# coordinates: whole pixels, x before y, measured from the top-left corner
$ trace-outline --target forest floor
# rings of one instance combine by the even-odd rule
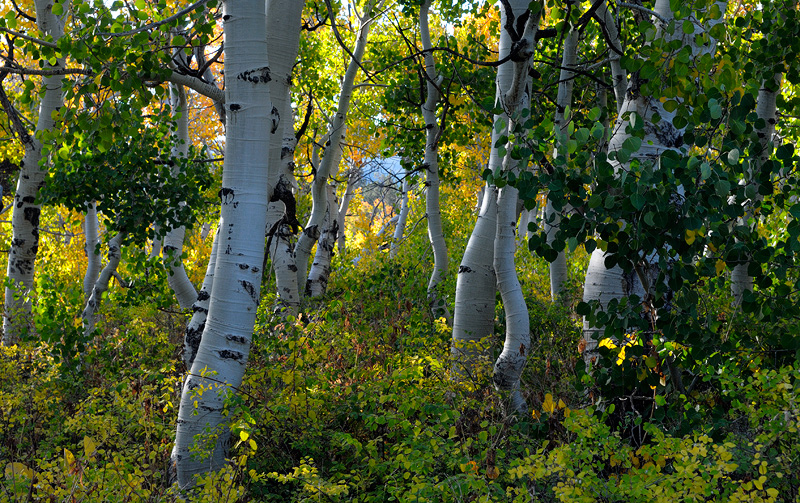
[[[428,314],[425,287],[425,259],[411,253],[392,262],[381,251],[353,263],[352,256],[338,257],[327,296],[305,306],[304,316],[284,321],[271,312],[274,296],[266,285],[244,384],[229,402],[231,465],[198,481],[192,501],[453,501],[591,501],[662,502],[697,501],[800,502],[800,442],[798,436],[800,364],[780,361],[755,351],[728,355],[682,395],[663,382],[664,375],[633,340],[626,345],[607,344],[604,353],[610,370],[596,373],[594,380],[582,371],[580,319],[571,312],[580,295],[581,252],[575,252],[568,308],[550,302],[546,263],[522,250],[519,261],[531,318],[532,342],[522,387],[530,411],[524,415],[506,415],[503,396],[491,387],[491,356],[501,348],[504,325],[502,307],[498,303],[495,335],[485,341],[488,356],[469,378],[454,380],[450,367],[450,329]],[[100,331],[79,356],[69,335],[81,321],[72,315],[52,316],[48,337],[0,350],[0,455],[4,476],[0,485],[0,502],[42,501],[75,502],[151,502],[183,499],[168,479],[183,366],[179,351],[186,315],[163,303],[112,292],[105,304]],[[197,456],[203,456],[203,439],[198,439]]]

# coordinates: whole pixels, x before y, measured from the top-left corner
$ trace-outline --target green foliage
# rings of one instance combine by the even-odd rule
[[[145,243],[148,237],[153,238],[152,224],[163,235],[171,229],[185,225],[190,227],[194,222],[196,213],[205,207],[204,191],[212,184],[211,175],[203,164],[190,162],[194,157],[205,155],[191,147],[188,158],[172,156],[174,123],[169,114],[169,109],[163,109],[154,114],[145,115],[141,107],[146,104],[137,99],[130,102],[118,100],[113,102],[107,100],[102,106],[71,112],[66,130],[60,133],[60,146],[52,156],[54,161],[42,198],[43,204],[61,204],[72,210],[84,210],[87,203],[96,201],[97,209],[104,217],[106,227],[114,232],[126,232],[126,242]]]

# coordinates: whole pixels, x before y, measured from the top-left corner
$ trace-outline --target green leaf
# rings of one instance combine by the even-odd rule
[[[57,16],[58,16],[62,15],[64,11],[63,6],[62,4],[58,3],[54,3],[52,7],[52,13]]]
[[[734,165],[738,163],[740,155],[739,151],[737,148],[733,148],[728,154],[727,156],[727,160],[729,164]]]
[[[602,114],[602,110],[598,107],[594,107],[588,112],[587,117],[588,120],[593,122],[594,121],[598,121]]]
[[[719,119],[722,115],[722,109],[717,99],[711,98],[708,103],[709,111],[711,118],[715,120]]]
[[[646,199],[641,193],[640,195],[638,192],[631,195],[631,202],[634,207],[638,210],[642,209],[646,203]]]
[[[703,162],[701,165],[701,180],[705,180],[709,178],[712,172],[712,170],[710,166],[707,162]]]
[[[682,25],[682,32],[689,35],[694,33],[694,24],[689,20],[685,20]]]
[[[599,140],[604,136],[605,132],[605,128],[601,123],[597,122],[596,121],[594,125],[592,128],[591,133],[593,138],[597,140]]]

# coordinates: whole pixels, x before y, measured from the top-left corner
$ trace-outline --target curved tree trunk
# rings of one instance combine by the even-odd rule
[[[478,358],[488,355],[488,348],[479,346],[480,340],[494,334],[494,325],[497,281],[494,269],[494,254],[497,225],[497,189],[488,183],[484,188],[482,202],[477,221],[467,244],[457,275],[453,323],[453,340],[451,351],[454,372],[461,377],[473,377]],[[506,134],[508,115],[502,114],[494,117],[495,124],[502,120],[506,125],[502,128],[492,127],[489,169],[494,173],[498,173],[502,159],[495,145],[500,136]],[[496,103],[500,103],[506,90],[511,87],[514,71],[513,64],[509,60],[498,67]],[[510,12],[501,7],[501,25],[506,26],[512,16],[511,23],[527,12],[527,4],[521,5],[518,0]],[[498,59],[508,57],[512,47],[512,38],[506,29],[501,29],[498,47]]]
[[[396,258],[399,249],[399,245],[403,238],[407,222],[409,211],[409,198],[410,188],[408,180],[408,174],[406,173],[402,183],[402,193],[400,210],[397,216],[395,228],[390,247],[390,258]]]
[[[509,184],[499,190],[497,201],[497,223],[494,247],[494,267],[497,277],[497,286],[502,298],[506,324],[506,333],[502,351],[495,363],[492,380],[498,390],[510,392],[509,412],[520,413],[527,411],[527,406],[520,392],[520,380],[530,346],[530,327],[529,314],[521,286],[517,276],[515,263],[518,190]],[[519,43],[523,48],[514,60],[512,84],[502,96],[503,107],[510,115],[509,130],[515,130],[514,117],[519,117],[523,109],[529,107],[529,98],[527,91],[529,79],[530,61],[536,47],[535,38],[544,5],[532,2],[533,11],[529,11]],[[512,174],[518,175],[524,161],[514,160],[511,153],[513,145],[508,146],[500,175]],[[517,0],[512,8],[529,8],[525,0]]]
[[[358,168],[354,168],[349,172],[343,196],[338,209],[338,214],[337,218],[339,231],[337,242],[337,246],[340,254],[344,253],[346,249],[345,220],[348,210],[356,189],[356,185],[360,176],[360,167]]]
[[[561,67],[556,104],[555,118],[554,122],[556,143],[557,162],[568,162],[569,153],[568,146],[570,117],[566,117],[565,112],[571,107],[575,73],[571,69],[576,65],[579,34],[576,27],[572,26],[564,41]],[[563,287],[567,280],[566,252],[561,249],[555,261],[550,264],[550,275],[551,297],[554,302],[562,299]],[[561,214],[571,211],[569,207],[564,207],[557,210],[548,198],[545,210],[545,218],[544,227],[547,237],[548,244],[552,244],[561,221]]]
[[[330,183],[327,187],[327,196],[328,208],[323,224],[314,259],[305,288],[306,295],[312,298],[320,297],[325,293],[331,268],[331,262],[339,231],[338,222],[338,204],[334,187]]]
[[[187,370],[191,368],[198,350],[205,326],[208,313],[216,263],[216,259],[219,242],[219,225],[215,234],[203,283],[192,306],[192,317],[187,325],[185,332],[183,352],[183,361]]]
[[[84,333],[85,338],[91,336],[95,328],[96,314],[100,307],[102,300],[103,294],[107,291],[111,278],[117,270],[121,257],[121,244],[124,234],[120,232],[110,240],[108,244],[108,262],[99,275],[93,287],[82,314]]]
[[[171,229],[164,237],[162,250],[168,273],[168,284],[175,294],[181,309],[189,309],[197,297],[197,291],[189,278],[182,261],[183,248],[185,236],[185,225]],[[172,152],[172,158],[186,158],[188,152],[189,140],[188,125],[189,121],[186,92],[183,86],[173,85],[170,89],[170,97],[173,114],[178,116],[177,121],[177,130],[175,134],[176,144]],[[180,175],[180,163],[175,163],[172,172],[173,177]],[[182,201],[181,206],[186,205]]]
[[[428,284],[427,291],[429,306],[435,318],[444,317],[451,324],[451,316],[445,300],[438,290],[449,266],[448,252],[443,233],[439,197],[439,184],[438,145],[440,128],[436,113],[436,109],[441,97],[440,86],[443,80],[436,70],[429,29],[428,14],[432,0],[425,0],[421,7],[419,16],[420,34],[423,50],[426,51],[424,57],[427,97],[421,108],[426,130],[426,140],[424,154],[424,166],[426,170],[426,211],[428,223],[428,235],[433,249],[434,265]]]
[[[321,231],[320,227],[327,211],[326,188],[329,178],[337,174],[342,155],[342,143],[345,137],[346,129],[346,121],[354,88],[355,80],[366,48],[369,32],[374,18],[372,11],[374,7],[371,3],[366,9],[363,17],[360,21],[357,42],[342,82],[337,109],[331,121],[326,135],[324,156],[318,166],[312,186],[312,207],[311,214],[298,240],[295,250],[298,272],[297,270],[298,285],[304,285],[307,279],[308,263],[314,243],[319,239]]]
[[[224,11],[225,83],[227,124],[224,168],[222,181],[220,226],[208,315],[198,350],[182,389],[173,456],[179,487],[192,487],[198,474],[220,469],[225,463],[229,432],[223,412],[226,400],[241,384],[249,351],[259,298],[265,245],[263,230],[266,224],[269,149],[273,115],[269,88],[270,72],[267,56],[266,7],[264,0],[226,0],[223,4]],[[203,456],[199,456],[191,450],[197,441]]]
[[[7,275],[10,286],[5,288],[2,341],[4,345],[14,345],[21,335],[35,329],[32,324],[30,294],[33,287],[36,260],[39,243],[39,222],[41,207],[36,201],[40,188],[44,182],[46,171],[39,166],[42,159],[42,145],[36,135],[30,136],[25,132],[18,131],[23,138],[25,153],[22,161],[14,199],[12,218],[12,237],[8,256]],[[62,76],[42,77],[42,85],[45,89],[39,108],[36,133],[54,128],[53,113],[63,105],[62,92]],[[62,3],[65,14],[60,17],[52,14],[53,0],[35,0],[37,26],[42,33],[57,42],[64,35],[64,23],[69,7],[69,0]],[[46,68],[56,69],[64,67],[65,59],[60,57],[54,66],[45,63]]]

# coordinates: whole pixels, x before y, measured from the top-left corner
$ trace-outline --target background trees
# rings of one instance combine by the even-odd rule
[[[34,25],[28,6],[11,4],[2,15],[5,128],[16,133],[16,147],[2,149],[10,163],[40,148],[45,185],[24,193],[32,175],[23,167],[4,241],[13,264],[24,239],[10,231],[21,216],[41,244],[36,272],[5,311],[8,328],[1,363],[8,378],[0,387],[4,498],[16,497],[159,500],[167,495],[173,465],[181,488],[208,500],[338,498],[442,500],[479,497],[506,501],[531,497],[680,500],[702,494],[753,501],[797,498],[797,221],[795,133],[796,17],[793,3],[611,3],[389,4],[286,3],[219,5],[212,0],[186,6],[163,2],[47,4]],[[160,245],[177,249],[182,228],[187,232],[183,251],[157,261]],[[379,173],[366,169],[396,155],[402,165]],[[392,219],[400,212],[401,189],[408,215],[393,237]],[[180,279],[197,297],[179,299],[171,287]],[[42,24],[52,15],[64,21],[63,37]],[[551,280],[549,263],[564,258],[566,267]],[[296,20],[268,28],[281,15],[293,8]],[[528,230],[531,240],[520,250],[518,236]]]

